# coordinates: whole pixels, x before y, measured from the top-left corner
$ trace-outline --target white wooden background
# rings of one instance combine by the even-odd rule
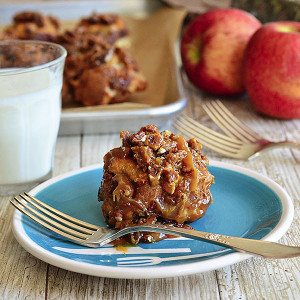
[[[300,275],[299,266],[300,258],[274,260],[255,257],[248,260],[219,270],[183,277],[160,279],[136,280],[101,278],[79,274],[55,267],[37,259],[23,249],[12,236],[11,229],[11,222],[13,210],[9,203],[10,197],[0,197],[0,299],[156,299],[263,299],[300,299]],[[300,150],[279,149],[274,150],[252,161],[245,161],[222,158],[208,149],[203,147],[204,154],[210,159],[219,160],[236,164],[259,172],[269,177],[286,189],[294,202],[295,214],[293,224],[280,242],[291,245],[300,245],[299,225],[300,221]],[[116,135],[83,135],[59,137],[56,148],[54,172],[54,176],[82,167],[101,162],[103,155],[110,149],[121,144],[117,133]],[[300,142],[300,120],[288,121],[281,121],[267,118],[256,114],[248,100],[231,100],[227,99],[223,102],[242,120],[267,138],[278,140],[287,137],[292,140]],[[195,88],[187,87],[190,98],[186,112],[210,127],[216,128],[201,109],[201,95]]]

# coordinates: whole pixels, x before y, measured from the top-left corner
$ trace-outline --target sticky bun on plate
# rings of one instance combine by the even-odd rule
[[[110,227],[120,229],[130,225],[148,223],[152,224],[158,223],[181,227],[190,227],[186,224],[202,217],[211,203],[212,197],[209,189],[214,179],[207,168],[208,161],[201,152],[201,144],[195,139],[186,140],[180,135],[176,136],[169,131],[159,132],[155,125],[149,125],[141,128],[137,133],[131,134],[127,131],[123,131],[119,134],[122,139],[122,146],[111,150],[104,156],[104,172],[98,196],[99,201],[103,201],[102,210],[106,221]],[[122,241],[128,241],[134,244],[141,242],[155,242],[167,237],[159,233],[137,232],[127,236]]]

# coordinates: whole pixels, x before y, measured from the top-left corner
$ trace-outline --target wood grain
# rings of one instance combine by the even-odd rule
[[[34,257],[23,249],[17,242],[13,236],[11,230],[11,222],[13,211],[13,207],[11,206],[9,201],[10,197],[0,197],[0,299],[43,299],[45,295],[45,288],[47,273],[47,264]]]

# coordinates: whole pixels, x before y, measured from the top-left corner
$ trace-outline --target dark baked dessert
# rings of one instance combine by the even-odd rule
[[[103,201],[102,210],[107,223],[110,227],[120,229],[134,224],[153,223],[159,223],[182,227],[187,222],[191,222],[202,217],[213,199],[209,190],[214,179],[207,169],[208,161],[201,152],[201,144],[195,139],[186,140],[180,135],[176,136],[169,131],[159,132],[155,125],[149,125],[141,128],[136,134],[131,134],[127,131],[123,131],[119,134],[122,139],[122,146],[111,150],[104,156],[104,172],[98,196],[99,201]],[[155,233],[136,232],[126,237],[128,241],[135,244],[139,242],[155,242],[167,236]]]
[[[60,24],[57,18],[51,16],[47,16],[41,13],[37,12],[26,11],[16,14],[13,19],[13,24],[9,26],[5,27],[3,33],[1,37],[2,40],[14,39],[29,40],[36,40],[53,41],[55,37],[59,32]]]
[[[100,105],[125,101],[131,94],[145,89],[147,85],[146,79],[139,70],[137,63],[126,50],[110,45],[102,35],[87,32],[80,30],[67,31],[57,37],[56,42],[63,46],[67,50],[68,54],[66,59],[64,73],[63,99],[70,98],[87,106],[92,105]]]
[[[91,16],[81,19],[77,25],[77,29],[92,33],[99,34],[103,36],[107,42],[111,45],[115,45],[119,47],[128,47],[130,43],[129,40],[129,30],[127,26],[120,16],[113,14],[105,14],[93,13]]]

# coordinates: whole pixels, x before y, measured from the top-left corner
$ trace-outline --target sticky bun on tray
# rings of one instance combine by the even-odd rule
[[[113,14],[101,14],[94,12],[92,15],[81,19],[77,25],[76,28],[80,30],[83,30],[87,32],[99,34],[103,36],[107,42],[111,45],[115,45],[119,47],[123,47],[128,48],[130,43],[129,38],[129,30],[127,26],[120,16]]]
[[[62,94],[63,99],[70,98],[87,106],[94,105],[100,105],[125,101],[131,94],[145,89],[147,85],[146,79],[139,70],[137,63],[126,50],[111,45],[100,35],[80,30],[69,30],[57,36],[56,42],[64,47],[68,53],[65,64],[64,75],[64,82]]]
[[[48,16],[38,12],[29,11],[25,11],[16,14],[13,18],[13,23],[5,27],[2,34],[0,39],[5,40],[17,39],[26,40],[36,40],[53,41],[56,36],[59,32],[60,28],[60,23],[57,18],[52,16]]]
[[[180,227],[190,227],[184,222],[191,222],[203,217],[213,198],[209,190],[214,178],[207,169],[208,161],[201,152],[201,144],[195,139],[186,140],[180,135],[176,136],[169,131],[159,132],[155,125],[149,125],[141,128],[137,133],[131,134],[127,131],[121,131],[122,146],[111,150],[104,156],[104,173],[98,195],[98,200],[103,201],[102,210],[106,221],[110,227],[120,229],[130,225],[148,223],[152,224],[157,223]],[[135,244],[141,242],[156,242],[168,236],[162,234],[145,232],[136,232],[125,237],[120,242],[129,242]]]

